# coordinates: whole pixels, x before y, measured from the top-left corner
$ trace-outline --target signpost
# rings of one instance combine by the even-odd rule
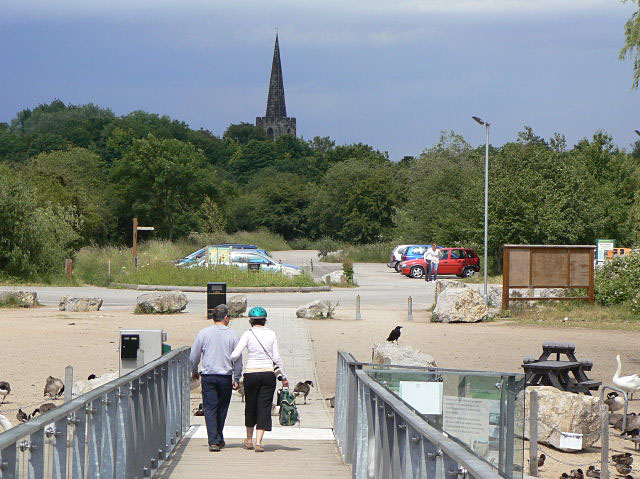
[[[138,231],[153,231],[155,227],[147,226],[138,226],[138,221],[137,217],[133,217],[133,258],[134,264],[137,268],[138,262],[138,248],[137,241]]]

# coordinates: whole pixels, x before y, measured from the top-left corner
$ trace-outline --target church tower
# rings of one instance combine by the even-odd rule
[[[271,139],[276,139],[280,136],[287,134],[296,136],[296,118],[287,117],[286,110],[283,79],[279,47],[278,34],[276,36],[268,94],[266,112],[265,117],[256,117],[256,125],[263,128]]]

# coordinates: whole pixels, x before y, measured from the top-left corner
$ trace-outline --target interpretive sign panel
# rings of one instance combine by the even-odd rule
[[[593,303],[594,297],[594,256],[595,246],[582,245],[504,245],[503,292],[502,305],[504,309],[508,309],[510,300],[544,300],[548,299],[559,300],[588,300]],[[511,298],[509,294],[509,288],[584,288],[588,289],[588,295],[583,297],[523,297]]]
[[[616,246],[616,239],[597,239],[596,242],[597,247],[596,254],[596,262],[599,264],[604,264],[606,257],[606,251],[614,249]]]
[[[430,415],[438,415],[442,414],[443,383],[439,382],[409,381],[399,381],[399,396],[406,402],[421,414]]]

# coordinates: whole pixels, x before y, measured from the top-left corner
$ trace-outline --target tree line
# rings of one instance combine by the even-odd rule
[[[61,261],[85,245],[130,244],[132,216],[156,228],[155,237],[177,240],[195,233],[265,229],[283,236],[286,240],[331,238],[345,243],[358,244],[383,241],[424,242],[480,247],[483,236],[484,146],[474,147],[454,132],[443,133],[438,143],[419,155],[393,163],[385,153],[363,143],[339,145],[326,136],[305,140],[287,135],[271,141],[263,130],[248,123],[230,125],[220,138],[206,130],[194,130],[182,121],[141,111],[119,116],[97,105],[69,105],[57,100],[19,112],[10,123],[0,123],[0,273],[21,278],[38,277],[60,268]],[[640,141],[630,151],[620,150],[607,133],[599,132],[569,148],[561,134],[545,140],[526,127],[514,141],[490,148],[489,215],[489,253],[498,265],[503,243],[593,244],[597,237],[615,238],[623,245],[636,244],[640,212]]]

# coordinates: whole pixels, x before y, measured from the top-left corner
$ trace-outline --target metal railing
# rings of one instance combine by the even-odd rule
[[[385,478],[421,479],[470,478],[497,479],[503,477],[497,470],[460,444],[436,429],[402,401],[362,370],[362,366],[374,366],[356,361],[351,354],[338,351],[334,421],[334,432],[344,461],[352,466],[353,479]],[[511,448],[511,464],[513,464],[513,448]]]
[[[0,434],[0,479],[7,479],[51,479],[119,478],[134,479],[153,476],[162,463],[167,459],[189,427],[190,383],[188,360],[190,348],[184,347],[173,351],[146,365],[27,422]]]

